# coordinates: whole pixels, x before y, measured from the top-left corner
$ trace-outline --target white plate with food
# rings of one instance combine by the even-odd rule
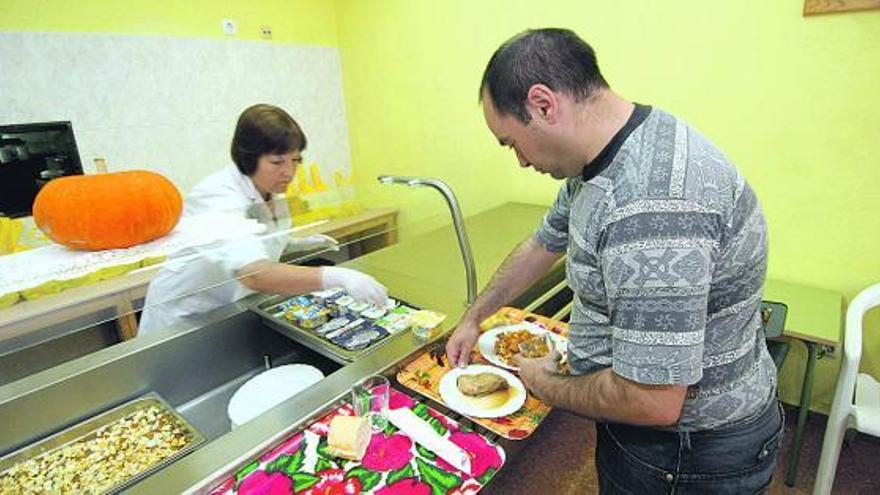
[[[509,415],[520,409],[525,402],[527,396],[525,386],[516,376],[505,370],[493,366],[472,364],[464,368],[455,368],[445,374],[439,383],[439,393],[445,404],[452,409],[467,416],[481,418],[496,418]]]
[[[565,337],[541,327],[527,323],[511,325],[493,328],[481,334],[477,346],[480,352],[488,361],[497,366],[516,371],[518,367],[513,364],[512,357],[517,354],[530,358],[538,358],[545,357],[550,351],[551,343],[561,355],[564,362],[566,356],[568,341]]]

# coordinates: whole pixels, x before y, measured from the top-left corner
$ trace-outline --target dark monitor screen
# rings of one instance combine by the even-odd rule
[[[0,125],[0,215],[18,217],[31,215],[33,202],[39,189],[50,180],[62,176],[82,174],[82,166],[70,121],[41,123],[8,125]]]

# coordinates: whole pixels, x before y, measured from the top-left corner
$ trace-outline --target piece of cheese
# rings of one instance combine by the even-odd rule
[[[327,452],[334,456],[358,461],[362,459],[370,442],[371,430],[368,418],[353,416],[335,416],[331,422],[329,430]]]

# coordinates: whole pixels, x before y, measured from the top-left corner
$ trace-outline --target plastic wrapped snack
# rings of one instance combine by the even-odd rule
[[[304,308],[295,314],[296,318],[296,324],[304,329],[312,329],[320,326],[326,323],[329,318],[329,311],[325,308],[317,306],[309,306],[311,307]]]
[[[385,329],[389,332],[393,334],[399,333],[409,328],[411,324],[411,316],[415,311],[415,310],[406,306],[399,306],[389,311],[385,316],[384,316],[376,320],[375,324]]]
[[[337,339],[363,325],[367,324],[367,320],[360,318],[356,318],[348,324],[343,327],[325,334],[324,337],[330,340],[335,342]]]
[[[371,307],[369,303],[359,301],[355,301],[347,307],[353,313],[359,314]]]
[[[341,315],[330,320],[326,323],[316,328],[314,331],[320,335],[325,335],[329,333],[334,332],[347,326],[357,318],[347,315]]]
[[[298,306],[309,306],[313,304],[313,299],[306,295],[301,295],[293,297],[282,303],[288,307],[288,308]]]
[[[299,308],[309,306],[313,304],[312,298],[307,295],[302,295],[298,296],[295,296],[285,300],[267,309],[270,312],[277,316],[284,314],[285,316],[289,313]]]
[[[305,309],[301,306],[293,306],[286,309],[283,313],[283,317],[288,320],[295,323],[298,319],[298,315]]]
[[[333,302],[341,308],[347,308],[356,301],[350,296],[346,295],[342,295]]]
[[[367,318],[374,319],[380,318],[386,314],[386,309],[370,305],[368,308],[361,312],[362,316]]]
[[[374,325],[364,325],[346,333],[334,340],[334,343],[348,350],[360,350],[377,341],[389,335],[387,331]]]
[[[331,288],[333,289],[328,289],[311,293],[311,295],[315,298],[316,302],[322,303],[324,304],[333,303],[340,298],[345,296],[345,292],[341,289],[337,288]]]

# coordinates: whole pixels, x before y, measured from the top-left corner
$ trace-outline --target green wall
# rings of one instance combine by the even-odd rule
[[[327,0],[123,1],[0,0],[0,31],[59,31],[209,37],[221,37],[220,18],[232,18],[239,24],[236,39],[258,39],[261,24],[273,26],[273,41],[338,46],[342,52],[353,166],[360,198],[368,205],[396,204],[403,209],[402,236],[446,220],[444,203],[435,193],[378,186],[374,177],[380,173],[437,176],[453,185],[468,215],[509,200],[550,204],[560,184],[517,166],[513,154],[499,147],[485,127],[477,101],[477,88],[484,65],[500,42],[528,27],[561,26],[575,29],[595,47],[607,79],[626,98],[662,107],[688,120],[722,147],[734,160],[760,195],[770,226],[770,277],[837,290],[849,300],[863,287],[880,280],[880,214],[880,138],[880,97],[877,92],[880,75],[880,10],[802,18],[802,0],[741,0],[733,2],[634,0],[615,2],[573,0],[523,1]],[[880,314],[868,318],[864,368],[880,374]],[[838,359],[823,359],[813,405],[825,411],[830,401]],[[796,400],[804,353],[797,345],[783,372],[783,395],[790,401]]]
[[[801,17],[803,0],[741,0],[733,2],[631,0],[623,2],[552,0],[541,2],[491,1],[339,0],[337,8],[354,169],[359,193],[368,204],[398,203],[404,207],[404,230],[425,219],[436,222],[445,207],[435,194],[376,185],[375,176],[381,172],[443,177],[454,187],[468,215],[506,201],[552,202],[559,184],[528,170],[519,170],[512,153],[499,147],[484,125],[477,101],[478,83],[486,62],[496,47],[511,35],[529,27],[560,26],[574,29],[593,45],[611,87],[629,99],[662,107],[688,120],[726,151],[755,188],[763,204],[770,227],[770,277],[837,290],[849,300],[866,285],[880,281],[880,193],[880,139],[876,136],[880,125],[880,11],[847,13],[808,18]],[[827,411],[833,390],[838,358],[820,360],[813,407]],[[783,370],[783,395],[789,402],[797,399],[805,352],[797,345]],[[870,315],[864,367],[880,375],[880,318]]]
[[[37,1],[17,0],[0,0],[0,31],[53,31],[182,36],[187,37],[223,37],[220,21],[225,18],[233,19],[237,24],[237,34],[232,39],[260,39],[260,26],[267,25],[273,29],[272,41],[337,46],[336,7],[334,1],[324,0],[181,0],[177,1],[135,0],[114,1],[110,0],[41,0]]]

